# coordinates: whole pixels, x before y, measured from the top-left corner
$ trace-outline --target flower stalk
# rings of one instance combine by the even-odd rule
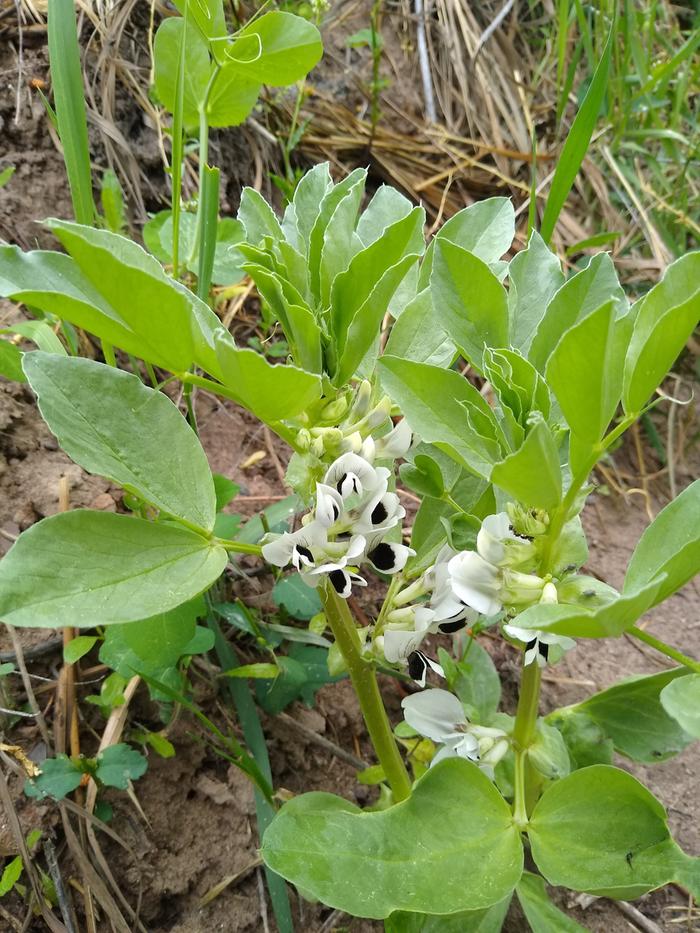
[[[520,692],[513,734],[515,753],[514,819],[519,828],[524,828],[528,821],[525,776],[528,750],[535,736],[541,684],[541,668],[536,662],[523,666]]]
[[[327,581],[321,590],[324,611],[336,643],[345,661],[375,751],[391,789],[396,803],[407,798],[411,791],[411,782],[392,732],[378,686],[375,673],[371,664],[362,657],[356,627],[346,601],[339,596]]]

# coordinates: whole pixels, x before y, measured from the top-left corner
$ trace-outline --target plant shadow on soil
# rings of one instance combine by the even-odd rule
[[[274,920],[261,899],[259,869],[255,868],[257,842],[251,789],[240,773],[209,751],[184,714],[169,733],[178,753],[166,761],[151,753],[148,772],[134,787],[145,821],[124,794],[109,794],[115,813],[112,825],[131,849],[129,856],[111,842],[104,845],[113,874],[132,903],[140,900],[140,918],[152,933],[196,933],[274,930]],[[0,528],[11,536],[58,509],[59,477],[68,476],[71,508],[121,509],[120,493],[101,478],[87,476],[60,451],[39,416],[29,390],[0,380]],[[33,221],[49,215],[71,216],[62,166],[47,133],[40,102],[23,103],[20,123],[15,126],[13,94],[0,102],[0,115],[11,147],[2,155],[19,166],[0,208],[0,235],[27,248],[52,241]],[[234,505],[247,516],[284,491],[261,427],[238,408],[200,395],[198,406],[203,441],[213,469],[241,483],[243,498]],[[661,671],[666,662],[636,642],[625,640],[582,643],[546,675],[543,693],[543,712],[576,701],[629,675]],[[353,768],[274,720],[264,719],[276,787],[297,793],[307,790],[330,790],[362,804],[369,798],[367,789],[356,784]],[[583,516],[592,546],[588,568],[619,587],[630,552],[648,521],[641,498],[594,495]],[[649,768],[617,762],[645,781],[667,808],[673,833],[688,853],[700,854],[697,808],[700,747],[697,743],[675,758]],[[355,699],[347,681],[320,689],[313,711],[297,704],[289,712],[308,728],[371,762],[371,754]],[[698,658],[700,654],[700,591],[696,580],[649,618],[650,630]],[[631,928],[613,905],[601,899],[583,911],[567,893],[554,892],[557,901],[592,932],[621,933]],[[56,808],[25,799],[15,778],[11,789],[24,830],[59,828]],[[684,903],[681,894],[672,888],[642,897],[635,905],[664,930],[678,929],[667,907]],[[504,703],[512,709],[517,685],[516,654],[501,641],[484,640],[504,678]],[[294,899],[293,907],[298,931],[319,931],[332,911]],[[253,576],[234,587],[253,605],[269,606],[270,578]],[[155,708],[140,691],[130,711],[131,720],[150,728],[160,728]],[[101,722],[93,709],[81,709],[85,751],[94,751]],[[198,677],[197,697],[206,713],[221,718],[214,687]],[[46,77],[46,51],[25,48],[25,75]],[[41,751],[34,726],[14,725],[11,740],[36,753]],[[341,917],[325,928],[364,933],[381,929],[381,924]],[[382,685],[390,714],[398,721],[403,686],[387,678]],[[60,660],[60,648],[30,664],[35,672],[55,677]],[[54,635],[44,630],[21,630],[23,648],[33,649]],[[6,814],[0,814],[0,855],[15,854]],[[199,905],[206,892],[225,878],[244,873],[205,907]],[[510,933],[527,929],[522,915],[513,908],[505,928]],[[697,463],[678,468],[679,489],[697,475]],[[376,608],[379,588],[369,587],[364,606],[370,612]],[[16,65],[10,54],[0,55],[0,71],[10,75]],[[18,918],[24,915],[23,905],[11,895],[5,903]],[[248,470],[241,465],[257,450],[265,456]],[[9,303],[0,303],[0,321],[12,313]],[[668,500],[660,483],[657,510]],[[0,636],[1,651],[11,648],[4,630]],[[9,538],[0,537],[0,556],[9,546]],[[276,456],[284,462],[286,454],[275,444]],[[95,691],[95,684],[81,688],[83,695]],[[637,473],[630,454],[629,472]],[[38,920],[30,929],[44,929]]]

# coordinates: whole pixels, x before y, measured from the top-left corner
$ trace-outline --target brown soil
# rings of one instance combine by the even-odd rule
[[[105,846],[115,878],[131,903],[140,902],[140,916],[148,931],[190,933],[274,930],[269,906],[261,894],[261,872],[255,866],[257,841],[251,790],[238,771],[210,752],[190,720],[182,715],[168,734],[178,750],[175,758],[166,760],[152,754],[146,775],[134,786],[143,817],[125,794],[111,793],[115,829],[129,847],[130,855],[109,842]],[[30,391],[0,381],[0,530],[0,556],[9,546],[11,537],[42,517],[57,512],[60,477],[69,477],[71,507],[119,508],[120,493],[100,478],[87,476],[61,452],[38,415]],[[15,122],[15,78],[17,63],[12,47],[0,53],[0,72],[9,90],[0,100],[0,130],[3,139],[2,164],[18,165],[10,185],[0,191],[0,236],[26,247],[51,243],[34,221],[48,215],[71,216],[62,165],[47,130],[43,107],[26,85],[31,78],[47,79],[46,53],[40,44],[25,49],[23,82],[19,90],[19,120]],[[283,494],[276,457],[284,464],[285,452],[270,446],[263,429],[238,408],[199,396],[198,411],[203,441],[213,469],[241,483],[236,509],[250,515],[272,497]],[[614,642],[581,643],[545,678],[544,709],[578,701],[628,675],[657,671],[665,665],[638,643],[624,639]],[[356,784],[352,767],[275,721],[265,719],[265,727],[276,786],[294,793],[323,788],[364,804],[368,791]],[[619,586],[629,554],[648,520],[640,497],[596,496],[586,510],[585,521],[591,544],[589,568]],[[645,781],[668,809],[672,830],[686,851],[700,855],[700,831],[696,820],[700,747],[696,744],[673,760],[648,768],[618,762]],[[347,681],[321,690],[314,710],[297,705],[289,712],[308,728],[369,761],[370,753],[357,704]],[[696,580],[650,617],[650,630],[700,657],[700,593]],[[382,925],[332,916],[328,909],[295,900],[293,906],[299,931],[348,930],[358,933],[380,929]],[[631,929],[625,918],[606,900],[597,901],[584,910],[562,894],[558,897],[589,930],[617,933]],[[671,889],[644,897],[635,905],[665,931],[677,929],[670,906],[684,903],[678,891]],[[12,777],[11,789],[24,829],[57,826],[56,808],[29,802],[21,795],[21,782]],[[236,203],[238,178],[250,178],[254,169],[240,159],[244,136],[234,134],[235,143],[223,147],[232,165],[227,193],[231,205]],[[33,725],[24,720],[12,729],[10,739],[40,757],[43,747]],[[94,709],[81,709],[84,748],[94,750],[102,722]],[[135,723],[160,728],[154,707],[139,693],[131,711]],[[516,681],[514,657],[503,647],[490,644],[507,688]],[[198,681],[199,700],[210,716],[222,716],[213,692]],[[33,672],[56,677],[60,653],[32,662]],[[255,604],[266,603],[270,581],[253,577],[249,595]],[[14,853],[7,815],[0,814],[0,855]],[[388,707],[396,718],[401,689],[393,680],[383,684]],[[199,900],[224,878],[243,873],[204,908]],[[43,631],[21,631],[22,645],[28,649],[53,636]],[[335,47],[334,54],[356,67],[367,55]],[[23,904],[13,894],[2,903],[15,917],[24,917]],[[514,908],[506,929],[513,933],[526,930],[525,922]],[[344,86],[341,77],[323,76],[333,93]],[[680,488],[693,476],[689,468],[676,477]],[[245,462],[258,450],[265,455],[248,469]],[[357,93],[346,87],[344,98],[355,106]],[[7,304],[0,306],[0,322],[11,312]],[[662,506],[664,490],[660,481],[655,490]],[[11,648],[3,630],[0,651]],[[81,687],[82,693],[96,692],[99,685]],[[31,929],[45,928],[36,920]]]

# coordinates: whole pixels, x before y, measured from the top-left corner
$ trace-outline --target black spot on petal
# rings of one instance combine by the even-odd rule
[[[546,643],[540,642],[539,647],[539,654],[544,658],[545,662],[548,658],[550,646]]]
[[[312,552],[308,548],[303,545],[297,544],[296,546],[296,550],[300,557],[304,558],[311,563],[314,563]]]
[[[438,624],[438,630],[444,634],[451,634],[461,630],[466,626],[466,619],[460,619],[455,621],[446,621]]]
[[[341,595],[345,592],[348,581],[345,573],[341,570],[334,570],[329,573],[329,577],[330,581],[337,593]]]
[[[383,503],[379,501],[373,510],[370,517],[371,523],[374,525],[378,525],[385,521],[388,516],[387,510]]]
[[[408,670],[410,677],[414,680],[419,681],[423,680],[427,670],[427,662],[421,652],[415,651],[409,655],[407,660],[408,664]]]
[[[537,645],[537,639],[532,639],[526,643],[526,650],[529,650],[528,651],[533,648]]]
[[[337,483],[336,486],[338,493],[342,495],[342,488],[344,483],[347,476],[346,472],[340,478]]]
[[[372,564],[380,571],[390,571],[396,566],[396,557],[393,549],[390,544],[382,542],[371,551],[367,555]]]

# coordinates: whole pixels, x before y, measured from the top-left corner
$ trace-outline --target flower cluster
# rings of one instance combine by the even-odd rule
[[[387,434],[376,440],[369,436],[362,443],[360,452],[349,451],[337,458],[326,471],[322,482],[317,482],[314,508],[302,520],[302,527],[297,531],[272,537],[262,547],[263,558],[277,567],[293,566],[309,586],[318,586],[326,577],[340,596],[346,598],[351,594],[353,585],[366,586],[366,581],[358,571],[365,562],[384,574],[395,574],[404,568],[409,557],[415,553],[405,545],[386,540],[388,533],[398,526],[406,513],[395,492],[389,491],[390,470],[383,466],[375,466],[374,461],[394,458],[405,454],[411,442],[411,433],[406,422],[402,421]]]
[[[448,757],[461,757],[475,762],[493,780],[495,767],[508,751],[509,740],[505,730],[469,723],[461,703],[457,697],[445,690],[434,688],[421,693],[414,694],[403,699],[402,704],[405,721],[418,733],[442,746],[432,759],[431,765]]]
[[[419,649],[427,634],[455,633],[468,624],[473,624],[479,616],[492,617],[502,612],[512,613],[539,602],[557,602],[557,591],[553,583],[531,572],[537,561],[537,549],[532,538],[517,534],[507,512],[501,512],[484,518],[476,540],[476,550],[456,552],[448,546],[443,547],[434,564],[420,578],[397,595],[382,632],[375,639],[375,647],[388,662],[407,665],[410,675],[420,684],[424,685],[428,667],[441,674],[441,668]],[[506,624],[503,631],[512,638],[526,643],[525,664],[537,661],[541,665],[574,646],[574,640],[545,632],[522,629]]]

